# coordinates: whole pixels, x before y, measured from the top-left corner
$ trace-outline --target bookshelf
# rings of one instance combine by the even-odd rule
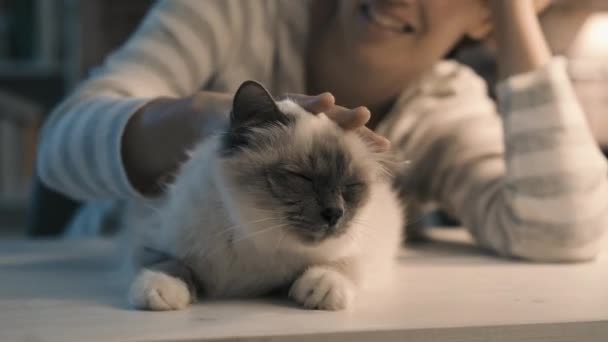
[[[90,69],[102,63],[107,54],[124,42],[143,17],[153,0],[37,0],[42,3],[35,12],[43,26],[48,27],[37,44],[38,58],[22,62],[23,66],[15,69],[15,63],[5,66],[0,61],[0,89],[2,79],[10,83],[10,88],[27,98],[33,100],[42,107],[43,114],[47,112],[67,93],[89,74]],[[61,233],[63,228],[80,204],[64,196],[45,187],[38,179],[34,179],[34,184],[30,192],[32,197],[28,209],[28,218],[26,226],[28,234],[39,236],[55,236]],[[16,1],[33,1],[31,0],[12,0]]]
[[[0,0],[0,226],[4,229],[21,226],[25,220],[29,190],[34,168],[37,139],[44,112],[53,105],[62,96],[63,80],[60,72],[62,13],[61,8],[63,0]]]

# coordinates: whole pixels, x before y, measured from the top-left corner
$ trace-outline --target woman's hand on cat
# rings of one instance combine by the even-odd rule
[[[185,152],[198,141],[226,127],[233,98],[232,94],[202,91],[192,96],[184,98],[161,98],[151,101],[134,114],[125,129],[122,145],[122,154],[125,170],[133,186],[143,194],[154,194],[160,191],[162,182],[167,181],[167,175],[171,175],[187,156]],[[344,129],[357,131],[380,151],[387,151],[391,143],[385,138],[364,127],[371,115],[368,109],[364,107],[349,109],[335,104],[335,98],[329,92],[314,96],[300,95],[289,95],[290,99],[296,102],[306,110],[314,114],[324,113]]]
[[[160,183],[166,180],[167,175],[171,175],[182,161],[187,158],[186,151],[201,139],[225,127],[228,122],[228,114],[232,104],[232,95],[228,94],[204,91],[185,98],[159,98],[150,102],[135,113],[126,126],[122,144],[122,154],[124,166],[127,174],[134,187],[144,194],[157,194],[161,188]]]
[[[323,93],[323,94],[312,96],[296,94],[289,94],[288,98],[297,103],[306,110],[314,114],[325,113],[327,117],[336,122],[338,125],[346,130],[356,130],[366,139],[372,142],[375,147],[380,151],[387,151],[390,147],[390,142],[385,138],[375,133],[364,125],[370,120],[371,115],[370,111],[365,107],[358,107],[353,109],[349,109],[335,104],[335,97],[330,93]]]

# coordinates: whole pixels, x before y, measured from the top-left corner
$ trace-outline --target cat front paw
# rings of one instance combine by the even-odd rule
[[[142,269],[131,286],[128,297],[130,305],[137,309],[159,311],[178,310],[186,308],[192,301],[193,297],[186,283],[182,280],[162,272],[146,269]]]
[[[310,309],[329,310],[341,310],[350,307],[354,298],[355,291],[353,283],[346,277],[334,269],[327,267],[316,266],[310,268],[306,271],[293,284],[289,292],[289,297],[306,308]]]

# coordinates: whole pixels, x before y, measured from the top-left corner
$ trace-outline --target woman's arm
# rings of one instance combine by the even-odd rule
[[[38,172],[43,181],[51,187],[77,199],[118,198],[154,194],[160,190],[160,184],[167,180],[186,156],[186,152],[195,142],[225,125],[232,100],[232,95],[197,90],[206,84],[231,56],[241,57],[238,48],[245,34],[255,34],[253,29],[244,27],[246,23],[259,23],[268,21],[267,8],[263,1],[217,0],[166,0],[154,8],[128,43],[112,55],[90,80],[83,85],[56,109],[46,124],[39,151]],[[308,110],[315,113],[323,111],[345,128],[352,129],[362,126],[369,118],[369,111],[362,108],[350,110],[335,105],[333,96],[323,94],[315,97],[293,96]],[[381,148],[386,148],[386,140],[361,127]],[[250,20],[241,20],[248,15]]]
[[[608,225],[608,193],[606,161],[600,152],[588,126],[584,113],[577,99],[566,71],[565,60],[557,58],[553,59],[540,27],[533,4],[540,1],[522,0],[489,0],[497,40],[499,73],[504,80],[497,88],[499,111],[503,116],[507,158],[507,182],[509,190],[505,190],[509,211],[516,220],[517,226],[503,228],[504,234],[511,242],[512,254],[530,258],[547,259],[581,260],[592,258],[597,254],[600,240]]]
[[[38,174],[47,185],[76,199],[121,198],[140,195],[147,187],[138,168],[167,163],[175,155],[175,146],[193,141],[197,124],[205,120],[206,114],[200,111],[214,106],[198,106],[191,116],[183,115],[178,118],[166,115],[159,119],[155,111],[147,111],[147,104],[160,98],[182,98],[190,96],[222,67],[228,53],[234,53],[233,38],[240,35],[241,25],[238,21],[254,4],[225,0],[194,1],[189,0],[170,0],[161,2],[154,7],[128,42],[108,58],[102,67],[55,110],[46,122],[40,144],[38,164]],[[141,123],[156,133],[148,135],[135,133]],[[211,102],[214,98],[202,100],[204,96],[198,95],[198,104]],[[123,150],[123,136],[128,142]],[[138,155],[141,151],[156,152]],[[146,148],[132,148],[146,144]],[[142,143],[133,144],[134,138]],[[123,163],[123,153],[127,160]],[[150,143],[150,137],[156,140]]]
[[[569,80],[563,58],[547,58],[546,45],[533,43],[539,36],[540,32],[520,31],[515,27],[520,19],[529,21],[533,14],[530,2],[505,0],[502,5],[516,7],[521,12],[502,19],[507,27],[499,28],[502,73],[506,78],[498,87],[500,118],[493,105],[481,80],[465,67],[442,68],[433,82],[441,85],[441,91],[429,90],[407,108],[402,122],[393,124],[394,130],[387,134],[404,157],[412,161],[405,177],[404,192],[411,191],[423,200],[438,201],[443,208],[462,221],[480,245],[503,255],[539,261],[575,261],[591,259],[597,255],[602,237],[608,225],[608,182],[606,161],[595,143]],[[523,36],[516,37],[504,31],[519,31]],[[527,30],[539,29],[536,23]]]

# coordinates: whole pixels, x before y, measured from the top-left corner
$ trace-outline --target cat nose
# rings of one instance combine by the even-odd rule
[[[324,209],[321,212],[321,216],[329,225],[330,226],[334,226],[339,220],[343,215],[343,209],[339,208],[333,208],[329,207]]]

